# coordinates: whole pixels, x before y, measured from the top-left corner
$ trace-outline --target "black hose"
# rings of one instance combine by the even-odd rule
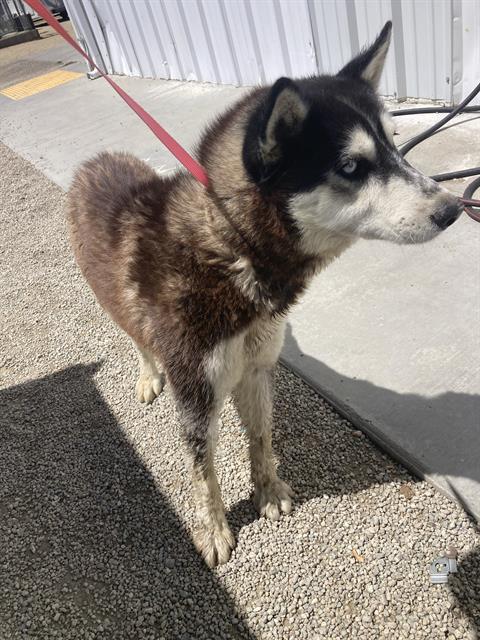
[[[399,110],[394,110],[389,113],[394,116],[409,115],[429,113],[445,113],[449,114],[435,124],[416,136],[399,148],[403,157],[414,147],[434,134],[444,125],[456,116],[462,113],[480,111],[480,106],[468,106],[469,102],[475,98],[480,91],[480,82],[467,97],[456,107],[427,107]],[[480,223],[480,201],[472,200],[475,191],[480,188],[480,176],[468,184],[461,199],[469,202],[464,202],[464,210],[470,217]],[[438,182],[447,180],[451,180],[480,174],[480,167],[439,174],[430,177]]]
[[[446,173],[438,174],[430,176],[430,178],[438,182],[467,177],[478,175],[480,174],[480,167],[474,167],[476,168],[462,170]]]
[[[393,110],[389,112],[392,116],[409,115],[423,114],[436,113],[451,113],[454,109],[454,107],[438,106],[437,107],[433,106],[434,107],[427,107],[413,108]],[[480,110],[480,105],[478,106],[466,106],[463,110],[462,108],[462,113],[476,112]]]
[[[480,82],[469,95],[456,107],[446,116],[429,128],[416,136],[407,143],[402,146],[400,151],[404,157],[411,149],[430,136],[458,114],[473,100],[480,91]]]

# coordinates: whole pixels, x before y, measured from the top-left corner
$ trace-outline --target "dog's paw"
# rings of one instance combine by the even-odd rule
[[[162,391],[164,384],[164,377],[160,374],[156,374],[152,375],[148,374],[141,374],[136,384],[136,395],[138,400],[143,403],[151,403]]]
[[[226,524],[222,527],[217,527],[213,529],[201,528],[197,529],[194,535],[194,543],[197,550],[202,556],[208,566],[212,568],[218,565],[226,563],[229,559],[232,551],[235,546],[235,539],[232,533]]]
[[[278,478],[276,478],[265,484],[256,487],[253,498],[254,505],[260,515],[274,521],[280,518],[281,513],[289,514],[291,512],[292,504],[293,491],[288,484]]]

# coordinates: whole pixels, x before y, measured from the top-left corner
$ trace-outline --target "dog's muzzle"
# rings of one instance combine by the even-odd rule
[[[463,206],[459,199],[455,198],[441,206],[436,213],[430,216],[431,221],[442,230],[444,230],[456,221],[463,211]]]

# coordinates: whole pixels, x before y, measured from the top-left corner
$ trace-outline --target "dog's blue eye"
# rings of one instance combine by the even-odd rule
[[[342,165],[340,169],[341,173],[345,174],[346,175],[350,175],[354,173],[356,171],[358,164],[356,160],[350,159],[349,161]]]

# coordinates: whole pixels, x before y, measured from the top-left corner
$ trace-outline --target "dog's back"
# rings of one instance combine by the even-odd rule
[[[101,304],[121,327],[141,344],[141,336],[128,307],[128,290],[136,280],[146,287],[160,258],[158,250],[159,239],[165,238],[165,205],[175,180],[160,178],[147,164],[127,153],[101,153],[81,166],[75,175],[68,196],[67,216],[70,230],[71,242],[78,264]],[[140,278],[135,279],[135,272],[142,268],[142,261],[149,261],[149,268],[143,269]],[[155,260],[151,255],[153,249],[147,240],[155,235]],[[142,245],[142,251],[138,252],[140,241]]]

